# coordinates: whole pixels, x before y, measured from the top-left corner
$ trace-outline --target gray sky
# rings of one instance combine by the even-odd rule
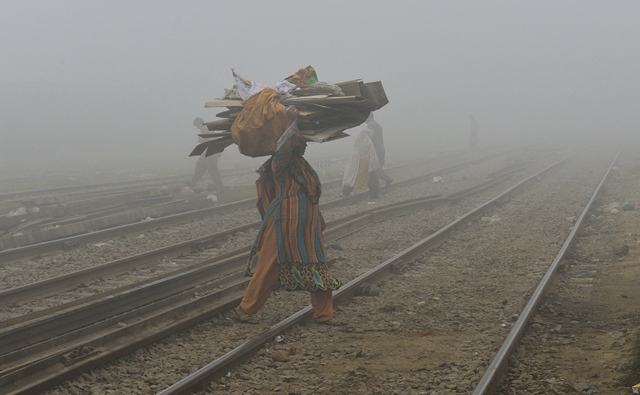
[[[259,82],[273,83],[310,64],[315,68],[321,81],[336,82],[359,78],[383,82],[390,103],[375,114],[384,128],[389,158],[402,155],[402,150],[466,143],[471,113],[479,122],[481,143],[553,140],[575,142],[596,138],[612,140],[638,135],[640,93],[640,50],[640,1],[377,1],[373,0],[269,1],[24,1],[0,0],[0,163],[18,163],[34,156],[49,163],[141,160],[192,163],[195,159],[186,157],[196,142],[194,116],[213,121],[218,110],[202,108],[205,101],[220,95],[233,84],[230,69]],[[350,150],[351,138],[312,148],[317,150]],[[224,151],[227,159],[240,156]]]

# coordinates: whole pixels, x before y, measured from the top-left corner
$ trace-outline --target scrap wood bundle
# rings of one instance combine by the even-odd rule
[[[241,153],[253,157],[272,155],[293,132],[299,130],[307,141],[316,142],[328,142],[348,136],[344,131],[361,124],[368,118],[369,114],[387,104],[388,100],[380,81],[367,83],[360,80],[353,80],[335,84],[318,81],[316,71],[309,65],[272,87],[250,81],[233,72],[236,83],[232,89],[225,89],[225,97],[206,102],[205,108],[227,108],[216,115],[219,119],[205,123],[210,133],[203,133],[198,136],[209,139],[196,147],[189,156],[196,156],[206,152],[207,156],[220,152],[233,143],[237,144]]]

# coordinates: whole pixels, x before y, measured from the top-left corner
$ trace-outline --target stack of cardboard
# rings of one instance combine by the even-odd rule
[[[298,119],[298,127],[307,140],[313,142],[327,142],[349,136],[343,131],[362,124],[368,117],[370,113],[386,105],[388,101],[381,81],[366,83],[361,80],[353,80],[336,84],[341,90],[342,95],[305,95],[304,88],[295,90],[294,95],[280,101],[285,106],[294,105],[299,110]],[[206,151],[207,156],[220,152],[233,143],[230,132],[231,127],[235,119],[242,110],[242,100],[236,99],[215,99],[205,103],[205,108],[226,108],[227,110],[216,114],[219,119],[206,123],[208,130],[212,132],[200,134],[200,137],[212,139],[199,145],[192,152],[190,156],[197,156]]]

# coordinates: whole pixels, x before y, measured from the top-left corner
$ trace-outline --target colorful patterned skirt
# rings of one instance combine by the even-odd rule
[[[266,219],[261,228],[247,263],[246,274],[252,276],[256,268],[263,261],[267,263],[276,259],[278,262],[280,284],[287,290],[306,290],[311,292],[331,290],[336,290],[341,286],[341,282],[330,273],[325,262],[289,262],[278,257],[278,253],[268,255],[270,256],[261,255],[261,246],[267,243],[273,245],[282,244],[282,237],[278,237],[273,214]],[[283,250],[282,246],[279,245],[276,250]],[[323,246],[318,247],[323,249]]]

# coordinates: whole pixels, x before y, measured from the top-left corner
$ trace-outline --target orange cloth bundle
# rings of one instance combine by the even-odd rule
[[[258,93],[253,95],[242,103],[244,107],[231,126],[231,136],[234,143],[238,145],[240,153],[252,157],[256,157],[272,155],[276,149],[276,143],[289,125],[290,121],[287,115],[285,107],[280,102],[278,92],[271,88],[266,88]]]

